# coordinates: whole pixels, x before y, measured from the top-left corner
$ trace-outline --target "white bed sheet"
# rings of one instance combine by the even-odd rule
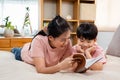
[[[43,74],[37,73],[34,67],[33,66],[20,61],[18,61],[14,59],[14,55],[12,53],[4,51],[0,51],[0,80],[120,80],[120,59],[119,57],[115,57],[113,56],[107,55],[107,63],[105,65],[103,70],[101,71],[88,71],[85,73],[79,74],[81,73],[68,73],[60,72],[53,74]]]

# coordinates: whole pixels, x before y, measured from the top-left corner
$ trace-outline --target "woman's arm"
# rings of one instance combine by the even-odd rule
[[[45,63],[44,58],[33,58],[34,62],[34,64],[38,73],[53,74],[51,73],[60,72],[58,71],[62,70],[72,67],[72,58],[67,58],[61,62],[53,66],[47,67],[46,67]]]

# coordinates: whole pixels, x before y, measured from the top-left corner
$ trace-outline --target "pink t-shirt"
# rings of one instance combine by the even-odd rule
[[[51,48],[48,41],[48,37],[46,36],[39,35],[37,36],[33,39],[32,43],[30,43],[25,44],[22,49],[21,54],[22,60],[27,63],[32,64],[34,65],[32,57],[40,57],[45,59],[46,66],[51,66],[56,64],[65,58],[71,55],[72,53],[72,46],[70,40],[69,41],[66,46],[65,46],[62,48],[54,48],[56,49]],[[29,48],[30,44],[31,44],[31,47],[29,51]]]
[[[95,43],[96,49],[97,50],[93,53],[92,57],[95,58],[101,55],[103,58],[98,62],[106,63],[106,57],[104,53],[102,48],[96,44]],[[77,45],[73,46],[73,52],[76,53],[77,53],[77,46],[80,46],[76,44]]]

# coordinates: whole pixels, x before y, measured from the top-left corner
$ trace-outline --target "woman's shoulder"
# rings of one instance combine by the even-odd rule
[[[42,46],[47,44],[48,43],[48,39],[47,36],[37,35],[38,36],[34,37],[31,43],[32,47],[34,45],[35,46],[42,45]]]
[[[47,38],[47,36],[38,35],[33,39],[41,39],[42,40]]]
[[[32,40],[34,41],[45,42],[49,41],[48,40],[47,36],[38,35]]]

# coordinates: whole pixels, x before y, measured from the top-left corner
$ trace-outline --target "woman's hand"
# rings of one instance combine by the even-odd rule
[[[72,67],[68,68],[64,70],[61,71],[68,72],[75,72],[78,65],[78,63],[77,62],[73,62]]]
[[[60,68],[60,70],[64,70],[72,67],[73,65],[73,58],[71,57],[69,57],[65,59],[58,64]]]
[[[78,63],[77,62],[73,62],[72,67],[68,69],[70,70],[68,71],[74,72],[76,69],[78,65]]]

